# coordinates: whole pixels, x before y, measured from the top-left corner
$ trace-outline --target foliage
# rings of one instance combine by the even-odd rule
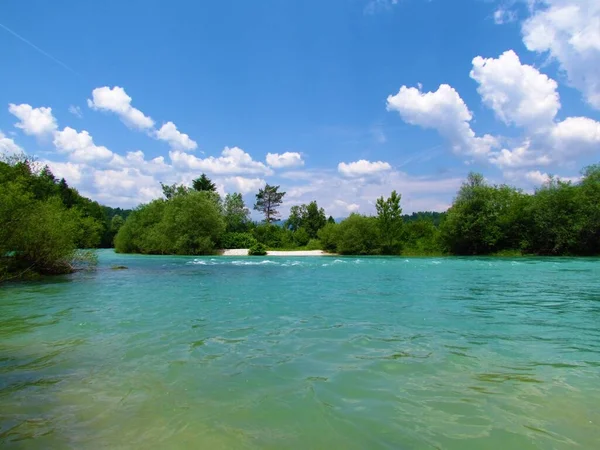
[[[168,200],[155,200],[147,205],[143,205],[133,212],[119,231],[115,239],[115,248],[117,252],[128,253],[159,254],[187,254],[192,255],[212,253],[225,230],[225,222],[218,207],[209,192],[201,192],[194,191],[177,195]]]
[[[306,250],[321,250],[322,248],[322,246],[320,240],[316,239],[311,239],[306,245]]]
[[[489,254],[504,248],[519,248],[522,244],[518,241],[523,237],[522,230],[525,218],[523,213],[527,200],[526,195],[519,190],[508,186],[489,186],[480,174],[471,173],[463,184],[454,202],[441,226],[442,242],[450,253],[461,255],[472,255]]]
[[[293,234],[293,239],[295,243],[299,246],[303,246],[307,245],[311,238],[309,234],[305,228],[301,227],[296,230]]]
[[[317,237],[318,231],[326,225],[327,221],[324,209],[323,208],[319,208],[316,201],[313,201],[307,205],[307,204],[292,206],[290,210],[290,214],[286,224],[288,228],[295,232],[300,229],[303,228],[310,238],[313,239]]]
[[[227,249],[242,249],[251,247],[255,245],[257,241],[252,234],[248,233],[229,232],[224,234],[221,240],[221,244],[222,248]]]
[[[264,245],[260,243],[257,243],[251,247],[248,251],[248,255],[251,256],[264,256],[268,254]]]
[[[254,206],[254,209],[261,212],[265,217],[265,221],[268,225],[279,218],[279,213],[278,209],[282,202],[286,192],[279,192],[279,186],[271,186],[266,184],[265,188],[259,190],[259,191],[256,195],[256,202]]]
[[[339,225],[335,223],[328,222],[320,231],[319,229],[318,236],[323,250],[330,252],[337,252],[337,232]]]
[[[381,197],[376,201],[377,219],[379,228],[383,254],[397,254],[401,246],[400,242],[403,222],[402,215],[402,209],[400,205],[401,196],[394,190],[388,199]]]
[[[161,182],[160,184],[163,192],[164,197],[169,200],[179,195],[184,195],[190,192],[190,188],[183,185],[174,184],[170,185],[166,185]]]
[[[250,219],[250,212],[248,208],[246,208],[244,201],[240,193],[226,194],[223,208],[227,232],[244,232],[249,229]]]
[[[337,252],[341,254],[362,255],[375,254],[379,253],[380,243],[377,218],[364,216],[359,214],[354,213],[336,226],[336,244]]]
[[[192,188],[197,191],[216,192],[216,186],[203,172],[200,177],[192,181]]]
[[[76,190],[69,188],[65,180],[57,180],[48,167],[41,167],[32,160],[22,155],[0,161],[0,281],[28,276],[33,273],[46,274],[71,273],[76,267],[74,263],[77,247],[92,247],[97,246],[104,229],[102,208],[95,202],[80,196]]]
[[[293,234],[291,231],[280,226],[264,223],[263,223],[254,228],[253,233],[256,240],[261,243],[270,248],[288,248],[296,246],[293,239]]]

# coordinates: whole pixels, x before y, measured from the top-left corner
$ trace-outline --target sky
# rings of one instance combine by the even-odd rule
[[[330,216],[343,217],[353,212],[373,214],[375,200],[395,190],[401,193],[404,212],[447,209],[469,171],[481,172],[490,183],[507,183],[531,192],[551,175],[576,182],[583,167],[600,161],[600,2],[596,0],[168,0],[105,0],[99,2],[28,0],[0,1],[0,152],[30,154],[86,196],[112,207],[134,207],[162,196],[160,182],[189,184],[203,172],[213,179],[221,193],[241,192],[250,207],[259,188],[268,183],[286,192],[282,212],[284,216],[291,206],[316,200]]]

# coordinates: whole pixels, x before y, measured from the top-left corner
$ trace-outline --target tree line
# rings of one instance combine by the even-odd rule
[[[165,197],[138,208],[125,223],[115,241],[117,251],[147,253],[199,254],[212,252],[217,248],[248,248],[258,244],[271,249],[320,249],[346,255],[507,255],[523,254],[559,256],[568,255],[600,255],[600,164],[583,169],[581,180],[575,183],[552,178],[531,194],[505,184],[493,185],[487,183],[481,174],[471,173],[459,190],[451,207],[445,213],[421,212],[408,215],[402,213],[401,194],[393,191],[388,198],[382,197],[376,200],[376,215],[368,216],[354,213],[338,223],[313,201],[307,204],[291,206],[288,219],[276,225],[280,218],[279,210],[285,195],[277,186],[267,185],[257,193],[254,208],[264,216],[264,222],[255,223],[250,220],[250,212],[239,193],[228,194],[222,202],[213,183],[204,174],[189,188],[182,186],[163,186]]]
[[[314,202],[292,206],[287,220],[281,221],[280,209],[286,194],[277,186],[267,184],[256,193],[254,207],[265,219],[259,223],[253,222],[240,192],[228,194],[223,198],[217,193],[215,184],[204,174],[193,181],[192,186],[162,185],[164,197],[130,210],[106,207],[81,195],[63,179],[57,179],[49,169],[22,155],[0,161],[0,281],[37,273],[46,274],[68,273],[74,270],[79,262],[92,260],[77,250],[115,246],[116,252],[150,254],[210,254],[221,248],[254,248],[253,253],[260,254],[266,249],[319,249],[346,255],[568,255],[581,256],[600,255],[600,164],[585,168],[579,181],[573,182],[552,178],[531,194],[507,185],[490,185],[481,174],[471,173],[460,188],[450,208],[445,213],[421,212],[408,215],[402,213],[401,194],[394,191],[388,196],[377,199],[375,216],[352,214],[338,223]]]
[[[49,169],[22,155],[0,159],[0,282],[10,279],[29,277],[39,274],[59,274],[72,272],[76,267],[93,263],[93,254],[77,250],[101,247],[111,247],[115,235],[128,216],[129,211],[105,207],[79,194],[77,190],[69,186],[64,178],[57,179]]]

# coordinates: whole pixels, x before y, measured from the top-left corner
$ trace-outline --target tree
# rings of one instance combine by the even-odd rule
[[[140,207],[133,212],[119,231],[115,239],[115,248],[118,252],[127,253],[158,254],[208,254],[214,251],[215,245],[220,239],[225,230],[225,223],[220,210],[218,206],[206,192],[191,192],[185,195],[177,195],[169,200],[158,199]]]
[[[280,186],[271,186],[267,183],[264,189],[260,189],[256,196],[256,202],[254,206],[254,209],[264,214],[266,223],[271,223],[279,218],[279,212],[277,209],[282,203],[285,192],[278,192]]]
[[[192,185],[193,189],[197,191],[216,192],[216,186],[203,172],[200,177],[192,181]]]
[[[111,231],[115,233],[116,234],[123,225],[125,221],[124,220],[121,215],[115,215],[111,220],[111,228],[110,226]]]
[[[175,197],[179,195],[184,195],[190,192],[189,188],[183,185],[174,184],[170,185],[166,185],[160,182],[162,188],[163,194],[167,200],[173,199]]]
[[[235,193],[231,194],[227,194],[224,203],[224,213],[227,231],[228,232],[242,232],[247,231],[250,220],[250,212],[248,208],[246,208],[244,201],[240,193]]]
[[[310,239],[315,239],[319,230],[324,227],[327,221],[323,208],[319,208],[316,201],[312,201],[311,203],[298,206],[292,206],[289,217],[285,225],[290,229],[295,232],[302,227],[308,234]]]
[[[381,241],[383,246],[382,251],[386,254],[393,254],[399,252],[400,241],[403,223],[402,214],[402,209],[400,205],[401,196],[394,190],[388,199],[381,197],[376,201],[377,219],[381,237]]]
[[[340,254],[358,255],[369,254],[375,254],[378,252],[380,243],[379,238],[377,218],[373,217],[367,217],[359,214],[353,213],[339,224],[335,225],[336,236],[335,239],[337,250]]]
[[[336,224],[336,222],[334,218],[332,217],[334,216],[329,216],[328,220],[327,218],[327,223],[330,224]]]

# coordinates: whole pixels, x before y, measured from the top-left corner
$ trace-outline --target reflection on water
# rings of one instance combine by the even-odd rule
[[[527,449],[596,448],[600,438],[600,326],[600,261],[581,259],[498,259],[284,258],[278,259],[155,257],[118,256],[108,251],[101,253],[101,267],[96,274],[82,274],[31,284],[3,286],[0,290],[0,446],[8,448],[361,448]],[[125,264],[130,270],[110,271],[114,264]]]

